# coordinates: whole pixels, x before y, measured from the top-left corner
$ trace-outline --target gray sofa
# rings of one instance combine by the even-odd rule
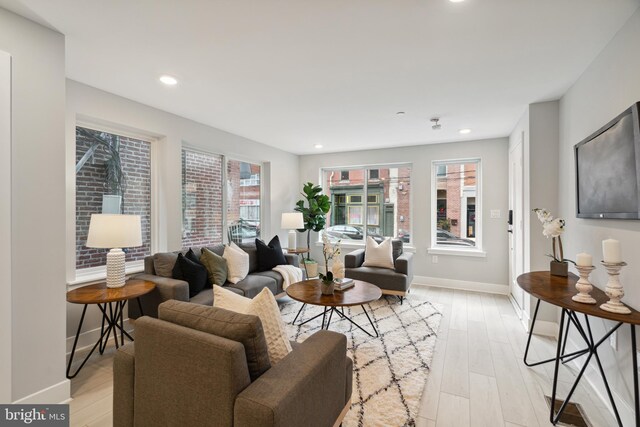
[[[171,299],[211,306],[213,302],[213,291],[209,286],[192,298],[189,298],[189,288],[187,282],[157,275],[154,265],[154,256],[144,257],[144,273],[133,276],[133,278],[154,282],[157,286],[152,292],[140,298],[144,314],[153,317],[157,317],[158,304]],[[257,252],[255,243],[239,244],[243,250],[249,254],[249,273],[247,277],[236,284],[226,282],[224,286],[227,289],[251,299],[266,287],[277,297],[284,296],[282,275],[274,271],[268,271],[260,272],[256,271],[258,267]],[[138,304],[129,304],[129,318],[136,319],[141,316]],[[297,255],[284,254],[289,265],[299,266],[299,261]],[[222,255],[224,251],[224,245],[220,244],[208,248],[218,255]],[[202,251],[198,248],[192,248],[198,258]],[[181,251],[184,255],[187,250],[168,253],[177,256]]]
[[[350,407],[352,388],[353,363],[346,353],[346,336],[323,329],[299,344],[293,343],[293,351],[272,367],[269,363],[262,325],[258,317],[195,304],[171,301],[160,305],[159,320],[146,316],[136,320],[136,341],[120,348],[114,359],[113,426],[118,427],[174,426],[267,427],[301,426],[310,427],[328,427],[339,425]]]
[[[366,267],[362,266],[364,261],[365,253],[365,249],[359,249],[345,255],[345,276],[349,278],[365,281],[380,287],[383,294],[394,295],[398,296],[402,304],[403,299],[409,291],[413,278],[413,253],[408,253],[403,251],[403,242],[398,239],[393,239],[392,242],[393,249],[394,269],[381,268],[377,267]]]

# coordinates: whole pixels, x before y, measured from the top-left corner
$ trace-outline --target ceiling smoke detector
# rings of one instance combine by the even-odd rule
[[[440,130],[441,128],[441,124],[439,124],[439,122],[440,118],[433,118],[429,120],[433,123],[432,128],[434,130]]]

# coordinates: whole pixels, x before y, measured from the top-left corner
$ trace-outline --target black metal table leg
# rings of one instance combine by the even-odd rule
[[[324,329],[325,327],[325,320],[327,311],[327,307],[324,307],[322,315],[322,322],[321,329]]]
[[[83,361],[73,374],[70,373],[77,346],[78,341],[79,337],[82,327],[88,304],[85,304],[83,310],[74,341],[74,342],[68,363],[66,373],[67,378],[71,379],[75,378],[94,352],[101,344],[103,339],[106,332],[103,328],[101,331],[101,335]]]
[[[124,336],[123,317],[124,306],[126,302],[127,301],[122,301],[118,303],[120,306],[120,325],[121,335],[121,345],[124,345]]]
[[[375,337],[379,337],[378,331],[377,330],[374,324],[366,310],[364,306],[365,305],[361,305],[362,308],[372,327],[375,333]]]
[[[552,392],[550,408],[550,422],[555,425],[554,417],[555,413],[555,404],[556,398],[558,377],[562,344],[563,333],[565,316],[565,309],[562,309],[561,317],[560,321],[559,334],[555,362],[554,375],[552,387]],[[536,308],[536,315],[537,313],[537,307]]]
[[[306,302],[305,304],[304,302],[297,314],[292,322],[292,324],[295,324],[295,322],[298,318],[301,313],[306,306]]]
[[[532,322],[528,334],[527,342],[523,359],[525,366],[532,367],[548,363],[555,361],[555,357],[535,362],[528,362],[527,360],[534,328],[536,321],[541,300],[537,301]],[[564,333],[559,335],[564,337],[562,341],[561,356],[560,356],[564,364],[565,363],[588,352],[588,349],[579,350],[568,354],[565,354],[566,343],[571,322],[568,321]],[[566,361],[565,358],[569,358]]]
[[[333,312],[336,311],[338,311],[333,307],[331,307],[330,310],[330,312],[327,324],[325,329],[327,329],[328,331],[331,321]]]

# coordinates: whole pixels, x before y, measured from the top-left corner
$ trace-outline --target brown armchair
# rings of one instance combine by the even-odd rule
[[[159,306],[159,319],[143,316],[135,322],[136,341],[121,348],[114,358],[114,384],[113,403],[114,427],[173,426],[204,426],[269,427],[298,425],[323,427],[339,425],[350,407],[353,363],[346,355],[346,336],[328,331],[319,331],[300,344],[296,344],[292,352],[274,366],[269,367],[268,357],[258,351],[264,346],[264,333],[259,318],[212,307],[176,301],[167,301]]]

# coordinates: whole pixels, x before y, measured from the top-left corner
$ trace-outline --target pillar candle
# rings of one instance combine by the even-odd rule
[[[584,266],[588,267],[592,266],[592,256],[589,254],[583,252],[576,255],[576,264],[579,266]]]
[[[603,258],[604,262],[611,263],[618,263],[622,262],[620,243],[618,240],[611,239],[607,239],[602,242],[603,254]]]

